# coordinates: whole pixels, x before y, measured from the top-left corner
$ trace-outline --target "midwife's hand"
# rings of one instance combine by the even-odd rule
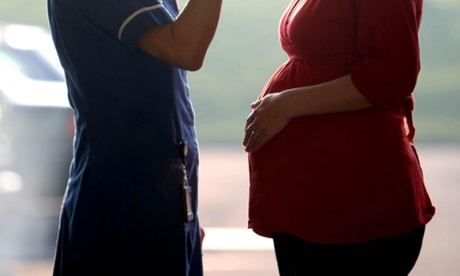
[[[260,149],[263,145],[277,134],[289,123],[290,119],[287,113],[288,110],[283,101],[283,93],[278,93],[274,94],[270,94],[250,105],[253,110],[247,119],[246,123],[244,140],[242,144],[247,152],[253,153]]]
[[[205,232],[204,228],[200,227],[200,232],[201,246],[202,246],[204,238],[205,238]]]

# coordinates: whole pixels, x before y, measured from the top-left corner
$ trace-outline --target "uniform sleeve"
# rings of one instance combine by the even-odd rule
[[[382,108],[396,104],[408,97],[414,90],[420,68],[420,58],[418,36],[422,5],[422,0],[357,0],[358,25],[357,46],[361,61],[354,65],[352,69],[352,80],[357,88],[375,107]]]
[[[139,38],[148,31],[151,27],[172,23],[175,19],[163,4],[163,0],[81,0],[79,3],[79,10],[83,16],[107,33],[128,46],[131,50],[135,51]]]

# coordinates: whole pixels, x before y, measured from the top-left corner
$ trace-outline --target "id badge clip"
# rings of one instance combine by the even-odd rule
[[[182,168],[183,184],[183,195],[184,215],[184,219],[187,223],[187,221],[191,221],[194,219],[194,215],[192,207],[192,188],[188,183],[186,167],[187,163],[186,159],[188,152],[188,146],[186,142],[182,140],[181,145],[181,154],[182,160],[181,164]]]

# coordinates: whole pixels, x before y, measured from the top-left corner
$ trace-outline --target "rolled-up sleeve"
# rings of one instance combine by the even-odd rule
[[[153,27],[168,24],[174,22],[175,18],[171,14],[166,8],[161,0],[81,0],[79,3],[79,10],[82,15],[102,30],[128,46],[131,50],[135,51],[139,38]]]
[[[360,61],[353,66],[351,75],[353,83],[372,105],[379,108],[384,108],[399,103],[410,95],[415,88],[420,68],[420,55],[418,37],[419,26],[421,17],[422,0],[357,0],[358,25],[357,46],[360,57]]]

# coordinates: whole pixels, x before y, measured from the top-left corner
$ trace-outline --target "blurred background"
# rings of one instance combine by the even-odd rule
[[[73,133],[72,112],[68,105],[64,79],[48,34],[46,1],[0,0],[0,276],[35,275],[50,275],[60,205],[68,174]],[[239,275],[277,275],[271,240],[259,237],[246,229],[246,212],[248,180],[246,158],[241,143],[245,119],[250,111],[249,105],[257,96],[270,76],[286,58],[279,46],[277,30],[279,19],[289,1],[246,0],[242,1],[225,1],[220,25],[202,70],[188,74],[196,115],[196,125],[201,149],[200,216],[208,235],[204,243],[204,263],[207,276]],[[438,209],[437,214],[428,227],[424,247],[418,263],[411,275],[449,276],[460,275],[460,258],[456,251],[460,246],[460,208],[456,201],[460,191],[460,56],[458,52],[460,45],[460,2],[456,0],[425,0],[425,10],[420,36],[422,51],[422,70],[415,93],[416,103],[414,118],[417,129],[416,143],[418,147],[428,188]],[[179,0],[182,5],[187,1]]]

